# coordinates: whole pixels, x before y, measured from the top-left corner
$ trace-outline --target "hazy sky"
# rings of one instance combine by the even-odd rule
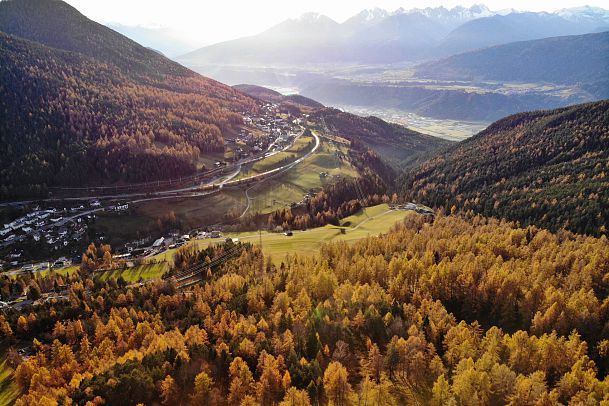
[[[425,0],[283,0],[103,0],[66,0],[91,19],[103,23],[119,23],[127,25],[156,26],[170,28],[179,32],[181,37],[194,45],[203,45],[257,33],[287,18],[297,17],[305,12],[313,11],[324,14],[340,22],[364,9],[378,7],[392,11],[401,7],[407,8],[433,6],[444,6],[448,8],[458,5],[470,6],[481,1]],[[492,10],[500,10],[510,8],[525,11],[553,11],[561,8],[581,6],[586,4],[609,9],[609,0],[552,0],[548,1],[528,0],[491,0],[483,2]]]

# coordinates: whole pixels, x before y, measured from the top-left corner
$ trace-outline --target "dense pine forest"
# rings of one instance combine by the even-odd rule
[[[2,137],[0,148],[0,171],[2,182],[0,193],[1,197],[43,194],[48,185],[76,185],[125,181],[141,181],[178,176],[193,172],[200,157],[210,151],[223,151],[223,135],[243,123],[240,112],[257,109],[254,100],[228,87],[200,76],[104,27],[87,19],[65,3],[57,1],[25,0],[0,2],[0,29],[6,33],[0,33],[0,87],[2,94],[0,102],[0,133]],[[70,15],[71,31],[58,26]],[[46,13],[39,13],[43,5]]]
[[[603,404],[609,400],[608,369],[608,290],[609,244],[606,238],[581,237],[564,231],[554,234],[532,226],[525,228],[481,217],[464,218],[438,214],[433,222],[413,214],[385,236],[370,238],[353,244],[327,243],[313,259],[295,255],[278,264],[256,248],[229,243],[199,252],[180,250],[174,272],[232,254],[234,259],[208,269],[201,284],[190,291],[178,291],[170,279],[143,286],[125,286],[124,280],[102,282],[86,269],[69,277],[52,274],[43,278],[2,279],[2,290],[35,285],[37,290],[68,289],[68,301],[46,303],[23,314],[9,313],[0,320],[0,328],[7,342],[33,341],[34,354],[16,367],[15,378],[23,392],[16,405],[51,404],[90,404],[296,405],[417,404],[510,405]],[[11,349],[7,360],[16,366],[23,360]],[[101,260],[105,254],[102,246],[91,254]]]
[[[553,230],[564,228],[577,232],[595,235],[604,234],[609,224],[609,181],[606,174],[609,169],[609,100],[561,109],[517,114],[498,121],[479,134],[451,148],[406,174],[399,182],[405,197],[431,205],[475,211],[480,214],[519,221],[524,225],[533,224]]]

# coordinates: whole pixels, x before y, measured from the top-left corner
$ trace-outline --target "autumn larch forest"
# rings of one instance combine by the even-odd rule
[[[609,101],[604,99],[609,57],[600,43],[609,24],[609,11],[593,5],[535,11],[493,10],[485,6],[430,7],[419,0],[392,12],[383,0],[343,22],[315,12],[294,19],[295,5],[285,3],[285,21],[254,36],[227,39],[185,52],[183,39],[170,29],[108,21],[92,2],[83,15],[71,0],[0,0],[0,406],[140,405],[145,406],[498,406],[609,405]],[[222,34],[236,22],[226,17],[227,4],[191,4],[184,13],[201,15],[197,29]],[[494,106],[477,106],[479,97],[498,98],[514,112],[492,123],[472,118]],[[353,4],[333,5],[311,0],[310,6],[337,15],[353,11]],[[144,18],[160,5],[151,2],[134,17],[125,5],[123,17]],[[536,82],[525,81],[539,74],[557,58],[564,63]],[[421,94],[414,111],[400,98]],[[563,73],[586,63],[576,80]],[[268,15],[270,5],[254,1]],[[431,114],[441,104],[446,111]]]

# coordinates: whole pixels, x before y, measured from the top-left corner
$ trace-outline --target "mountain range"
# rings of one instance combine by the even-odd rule
[[[564,35],[574,35],[595,32],[609,27],[609,11],[597,8],[587,7],[560,10],[554,13],[505,11],[493,12],[481,4],[468,8],[458,7],[448,10],[444,7],[406,10],[400,9],[392,13],[380,9],[366,10],[340,24],[326,16],[314,13],[307,13],[299,18],[287,20],[255,36],[229,41],[202,48],[179,57],[179,61],[193,66],[210,64],[289,65],[308,63],[388,63],[427,60],[485,47],[517,41],[529,40]]]
[[[299,95],[286,96],[253,86],[230,87],[204,77],[102,25],[90,20],[61,0],[6,0],[0,2],[0,130],[3,141],[0,145],[0,198],[48,196],[49,187],[107,185],[165,179],[194,173],[209,155],[224,152],[224,137],[240,131],[243,125],[243,114],[257,113],[261,100],[272,101],[311,112],[324,109],[323,105]],[[380,146],[386,136],[394,144],[397,134],[406,135],[415,143],[403,145],[390,156],[399,160],[411,160],[448,143],[376,119],[374,128],[366,133],[369,142],[373,137]],[[351,114],[345,113],[346,122],[356,120]]]

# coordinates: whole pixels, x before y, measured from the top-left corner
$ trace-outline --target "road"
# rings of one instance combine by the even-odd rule
[[[270,170],[263,173],[244,178],[233,182],[240,182],[259,177],[263,177],[263,179],[259,182],[247,189],[246,189],[245,193],[247,201],[247,205],[244,211],[239,218],[244,217],[249,210],[251,206],[251,201],[252,199],[249,195],[249,191],[256,186],[270,178],[286,171],[292,168],[302,162],[308,158],[317,151],[320,145],[320,139],[318,135],[314,133],[311,133],[315,139],[315,145],[311,151],[299,158],[293,162],[285,165],[281,167]],[[229,187],[231,182],[227,182],[227,184]]]
[[[227,176],[223,174],[204,183],[202,182],[192,186],[176,188],[154,192],[139,192],[93,195],[73,197],[36,199],[7,202],[0,203],[0,207],[13,206],[19,206],[41,202],[66,201],[81,201],[98,200],[102,199],[107,200],[121,200],[134,199],[138,197],[142,197],[139,201],[158,200],[164,198],[171,198],[177,196],[169,196],[180,193],[198,190],[206,186],[219,185],[224,185],[226,181],[231,179],[238,175],[243,165],[259,161],[290,149],[294,144],[304,133],[304,128],[301,127],[301,132],[296,135],[292,143],[283,149],[269,152],[276,142],[276,140],[270,145],[266,152],[258,156],[243,159],[226,167],[228,169],[236,168],[236,174],[229,175],[227,179],[223,179]],[[70,189],[77,190],[102,189],[106,188],[111,190],[113,187],[70,188],[66,188],[66,190]],[[203,196],[210,193],[194,193],[190,195],[185,196],[187,197]],[[135,203],[135,200],[130,201]]]
[[[239,163],[234,172],[228,175],[224,175],[215,179],[205,185],[199,185],[187,188],[176,189],[169,191],[157,192],[153,194],[145,194],[139,193],[115,195],[116,196],[103,196],[104,199],[119,199],[124,200],[131,204],[157,200],[173,199],[178,197],[185,198],[201,197],[211,195],[220,192],[224,186],[236,186],[258,178],[263,178],[255,186],[271,177],[287,171],[302,162],[316,152],[320,145],[320,137],[314,133],[315,145],[311,151],[294,161],[283,166],[241,179],[233,179],[240,174],[242,165]],[[54,227],[60,227],[79,218],[104,210],[102,207],[77,213],[69,217],[65,217],[59,222],[51,223],[36,230],[32,230],[28,235],[38,232],[43,232]],[[240,218],[244,216],[251,207],[251,199],[248,192],[253,186],[246,190],[247,206]],[[96,199],[101,197],[90,197],[67,198],[63,200],[78,201]],[[219,186],[211,190],[201,191],[195,191],[206,186],[214,186]],[[0,243],[0,248],[10,245],[15,241]],[[274,153],[266,154],[266,158],[282,151],[278,151]],[[260,159],[252,159],[248,163],[254,162]],[[294,141],[302,135],[302,133],[296,137]],[[191,191],[193,193],[184,193]]]

